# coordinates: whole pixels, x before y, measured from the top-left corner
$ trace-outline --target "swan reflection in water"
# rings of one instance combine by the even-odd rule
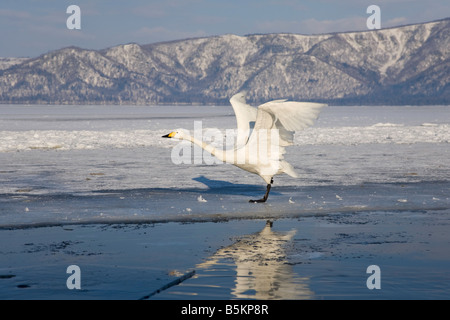
[[[296,232],[295,230],[287,232],[277,232],[272,230],[272,222],[268,221],[263,229],[259,232],[245,236],[230,246],[219,249],[216,253],[203,263],[197,265],[197,268],[207,271],[219,267],[231,259],[236,266],[237,276],[236,274],[235,286],[232,290],[232,294],[235,298],[242,299],[307,299],[313,297],[313,292],[308,288],[309,278],[305,277],[301,278],[293,272],[292,266],[287,261],[285,249],[286,244],[291,241]]]

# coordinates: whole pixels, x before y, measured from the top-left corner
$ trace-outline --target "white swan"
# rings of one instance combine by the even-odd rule
[[[245,98],[245,92],[240,92],[232,97],[230,101],[236,116],[238,133],[236,147],[228,150],[221,150],[196,139],[181,129],[172,132],[162,137],[190,141],[207,151],[225,163],[229,163],[249,172],[257,174],[267,183],[266,193],[262,199],[256,200],[250,200],[250,202],[266,202],[273,182],[273,175],[285,173],[293,177],[298,177],[292,166],[282,158],[286,147],[293,144],[294,132],[311,126],[317,118],[321,110],[326,104],[280,100],[276,100],[265,103],[256,108],[247,104]]]

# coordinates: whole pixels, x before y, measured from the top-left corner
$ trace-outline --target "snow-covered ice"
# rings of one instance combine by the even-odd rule
[[[0,152],[9,152],[42,149],[83,150],[118,148],[165,147],[174,145],[160,140],[161,134],[181,126],[192,130],[194,121],[203,120],[203,130],[217,128],[224,132],[235,127],[235,120],[230,107],[111,107],[94,107],[90,106],[78,107],[31,107],[15,106],[9,107],[1,106],[0,110],[2,117],[0,121]],[[311,145],[346,145],[392,143],[398,144],[429,143],[450,143],[450,125],[447,117],[448,107],[330,107],[322,113],[322,118],[317,125],[297,134],[295,140],[296,146]]]

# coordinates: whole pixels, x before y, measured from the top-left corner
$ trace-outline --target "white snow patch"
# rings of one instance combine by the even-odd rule
[[[372,126],[373,127],[396,127],[403,126],[402,124],[388,123],[377,123]]]
[[[120,148],[142,148],[154,146],[165,148],[170,148],[176,145],[178,141],[166,139],[162,141],[161,136],[169,130],[133,130],[93,131],[89,130],[77,131],[50,130],[28,131],[0,131],[0,152],[12,152],[38,149],[47,150],[86,150]],[[387,123],[379,124],[363,127],[313,127],[296,134],[295,145],[354,145],[376,143],[414,144],[415,143],[450,143],[450,125],[444,124],[409,126]],[[216,141],[215,146],[221,145]],[[225,138],[225,130],[223,130],[223,135]]]

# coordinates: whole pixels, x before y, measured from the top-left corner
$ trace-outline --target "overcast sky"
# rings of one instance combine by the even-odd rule
[[[256,33],[273,33],[284,32],[306,34],[313,34],[330,32],[367,30],[366,22],[370,14],[366,13],[367,7],[374,4],[381,8],[381,28],[414,23],[426,22],[450,17],[450,0],[444,0],[341,0],[337,1],[325,0],[305,0],[301,1],[289,0],[165,0],[161,1],[143,0],[129,0],[123,1],[101,0],[0,0],[0,57],[34,57],[49,51],[73,45],[88,49],[101,49],[133,42],[141,44],[195,37],[228,34],[244,35]],[[81,10],[81,30],[69,30],[65,24],[70,15],[65,12],[69,5],[78,5]]]

